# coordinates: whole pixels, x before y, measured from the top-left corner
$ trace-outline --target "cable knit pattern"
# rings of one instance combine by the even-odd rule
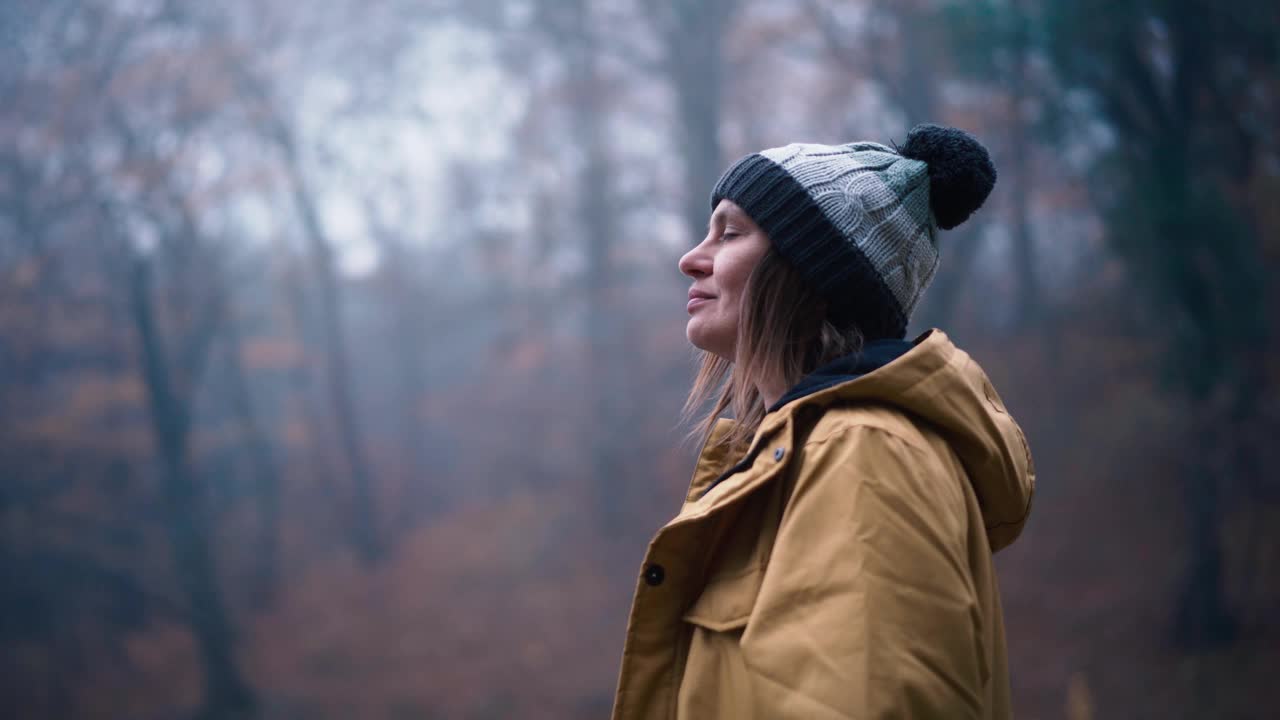
[[[796,143],[747,155],[729,168],[712,191],[712,207],[726,197],[740,206],[767,232],[778,251],[791,262],[829,304],[830,317],[839,324],[857,324],[868,338],[905,336],[907,322],[937,269],[936,224],[931,213],[928,165],[878,143],[862,142],[836,146]]]

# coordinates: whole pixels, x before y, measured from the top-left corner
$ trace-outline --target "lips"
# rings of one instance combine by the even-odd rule
[[[693,313],[696,308],[713,300],[715,296],[700,290],[694,289],[689,290],[689,300],[687,306],[687,312]]]

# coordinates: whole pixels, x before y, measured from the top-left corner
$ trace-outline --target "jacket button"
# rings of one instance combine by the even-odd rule
[[[660,565],[655,563],[647,566],[643,574],[644,580],[649,586],[658,586],[665,580],[665,569]]]
[[[781,461],[785,453],[785,449],[782,447],[777,447],[774,452],[774,457],[776,461]]]

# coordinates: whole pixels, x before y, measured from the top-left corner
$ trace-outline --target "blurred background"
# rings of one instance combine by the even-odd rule
[[[940,326],[981,362],[1029,434],[1040,490],[1022,541],[998,556],[1017,714],[1024,718],[1265,718],[1280,712],[1280,372],[1275,274],[1280,268],[1280,8],[1270,1],[934,0],[319,0],[302,4],[277,0],[5,0],[0,5],[0,713],[13,718],[597,719],[608,716],[632,589],[648,538],[679,506],[695,455],[676,419],[695,365],[684,335],[686,287],[675,260],[703,234],[712,182],[736,156],[789,142],[899,141],[921,120],[969,128],[991,147],[1001,178],[986,208],[941,239],[942,267],[909,334]]]

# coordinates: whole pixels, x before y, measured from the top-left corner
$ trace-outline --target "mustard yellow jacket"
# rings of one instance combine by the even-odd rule
[[[1034,469],[1025,439],[979,366],[936,329],[921,337],[903,356],[868,374],[793,401],[767,415],[749,447],[723,448],[710,441],[698,459],[689,493],[678,515],[660,530],[649,546],[633,600],[612,717],[616,720],[803,718],[821,720],[876,718],[1007,718],[1011,715],[1007,659],[998,588],[991,555],[1017,538],[1027,518],[1034,487]],[[723,419],[713,433],[713,441],[731,427]],[[742,458],[734,473],[716,481]]]

